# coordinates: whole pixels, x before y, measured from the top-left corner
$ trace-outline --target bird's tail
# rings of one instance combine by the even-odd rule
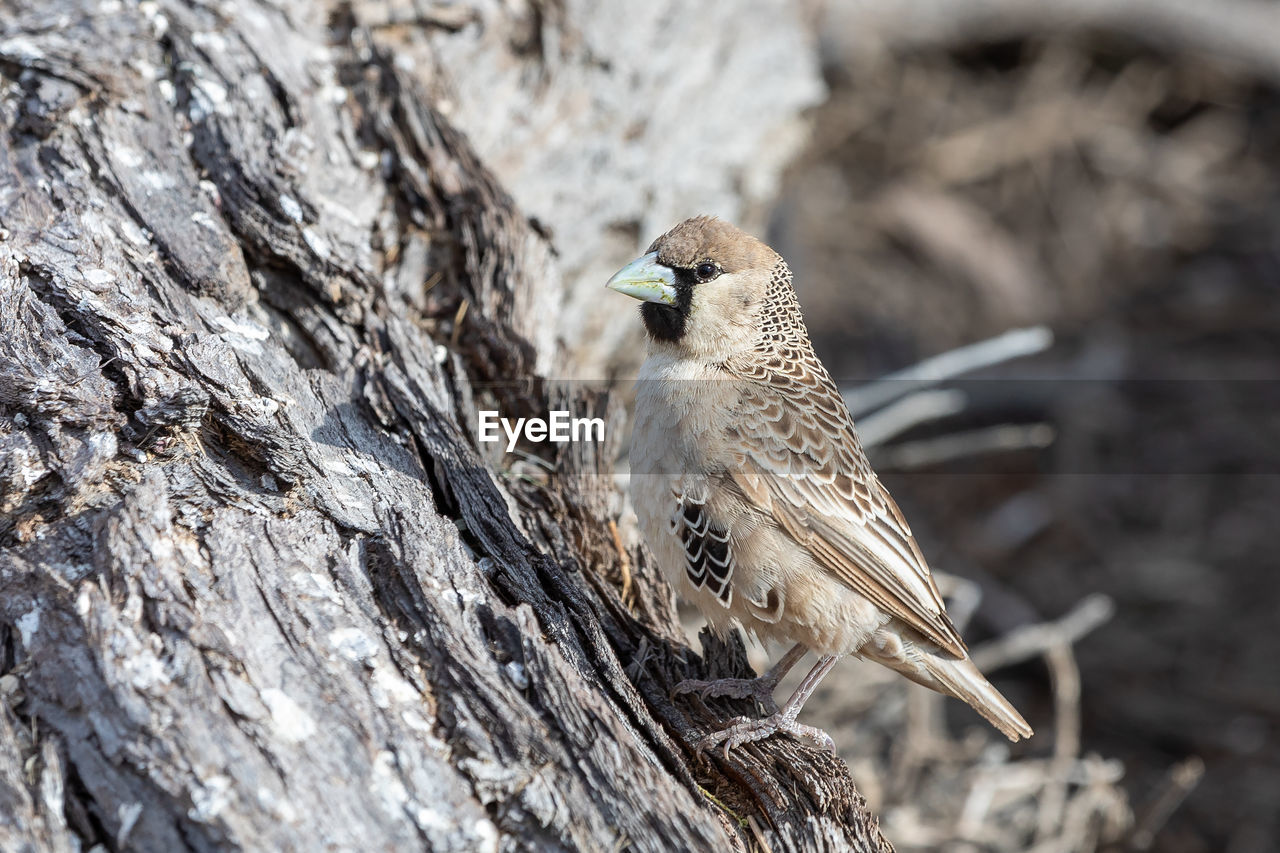
[[[968,704],[1013,742],[1033,735],[1032,729],[1014,707],[983,675],[968,657],[958,659],[941,652],[930,653],[906,641],[901,641],[904,648],[895,649],[899,654],[885,654],[889,649],[877,648],[874,641],[860,650],[861,654],[898,671],[912,680],[938,692],[960,699]]]

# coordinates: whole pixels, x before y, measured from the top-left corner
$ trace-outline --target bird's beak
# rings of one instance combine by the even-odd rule
[[[672,269],[659,263],[656,252],[652,252],[637,259],[616,273],[607,283],[607,287],[621,293],[643,301],[660,303],[670,306],[675,305],[677,299],[675,274]]]

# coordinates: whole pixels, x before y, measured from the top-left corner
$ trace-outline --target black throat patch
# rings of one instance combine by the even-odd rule
[[[644,302],[641,307],[642,319],[649,334],[656,339],[668,343],[677,341],[684,336],[691,307],[695,278],[692,270],[675,269],[676,289],[676,304],[672,306],[653,302]]]

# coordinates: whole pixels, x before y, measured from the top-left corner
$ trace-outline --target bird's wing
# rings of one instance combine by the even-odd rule
[[[901,511],[875,475],[859,443],[848,410],[829,376],[816,359],[795,359],[781,370],[751,371],[756,375],[739,377],[742,390],[730,430],[736,437],[730,475],[747,496],[842,582],[947,651],[962,658],[966,653],[964,643],[946,613],[937,585]]]

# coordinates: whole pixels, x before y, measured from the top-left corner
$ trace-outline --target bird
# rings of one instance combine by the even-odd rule
[[[812,347],[786,261],[765,243],[716,217],[700,216],[680,222],[652,243],[645,254],[613,275],[606,287],[639,300],[647,341],[646,356],[637,377],[630,459],[630,494],[643,539],[670,584],[722,634],[738,625],[762,639],[790,643],[790,649],[767,673],[752,679],[685,680],[673,692],[756,699],[767,716],[735,719],[700,742],[699,751],[723,744],[724,752],[780,732],[835,752],[829,734],[796,721],[802,707],[836,662],[849,654],[887,666],[917,683],[966,702],[1013,742],[1033,734],[1020,712],[980,673],[950,618],[928,564],[900,509],[872,469],[842,396]],[[818,660],[781,708],[772,698],[778,682],[810,650]]]

